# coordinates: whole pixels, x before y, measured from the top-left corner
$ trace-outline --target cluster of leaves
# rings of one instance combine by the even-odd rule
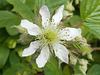
[[[0,75],[31,75],[36,74],[42,72],[42,74],[45,72],[46,75],[71,75],[73,72],[70,65],[68,65],[62,64],[62,69],[59,69],[58,65],[56,62],[55,58],[50,59],[50,62],[46,64],[47,65],[43,68],[44,70],[37,68],[37,66],[34,61],[33,63],[30,62],[31,58],[32,57],[22,58],[20,53],[24,50],[23,49],[27,47],[27,45],[22,45],[16,42],[19,38],[19,33],[17,29],[12,26],[15,25],[19,25],[21,20],[23,18],[28,20],[32,22],[34,22],[34,18],[37,13],[37,12],[42,5],[47,5],[50,10],[50,14],[52,15],[54,10],[55,9],[59,6],[63,4],[66,6],[67,2],[67,0],[0,0]],[[89,43],[91,43],[92,47],[98,47],[100,36],[100,0],[83,0],[80,4],[76,5],[73,3],[75,7],[74,15],[69,21],[65,21],[63,22],[65,26],[69,26],[73,27],[75,25],[79,22],[82,21],[82,23],[79,27],[81,28],[83,32],[82,35],[86,38]],[[92,53],[94,60],[95,61],[90,61],[90,62],[89,68],[87,74],[90,75],[98,75],[100,74],[99,69],[100,71],[100,65],[99,55],[100,57],[99,51],[96,51],[92,52]],[[77,65],[74,68],[74,72],[76,75],[78,72],[79,74]],[[82,49],[85,51],[88,49],[86,48],[87,49]],[[63,72],[62,70],[63,68]],[[94,67],[91,67],[92,66]]]

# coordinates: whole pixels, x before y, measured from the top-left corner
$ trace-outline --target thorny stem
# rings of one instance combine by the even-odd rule
[[[81,21],[77,23],[77,24],[73,26],[74,28],[81,25],[82,22],[84,22],[84,20],[81,20]]]
[[[77,58],[73,53],[70,53],[72,56],[78,60],[79,60],[78,56]]]

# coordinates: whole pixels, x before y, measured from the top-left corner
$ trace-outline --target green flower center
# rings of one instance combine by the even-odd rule
[[[53,29],[52,27],[48,27],[48,28],[42,30],[43,34],[42,32],[41,40],[43,41],[43,43],[49,44],[54,43],[59,41],[58,33],[57,29]]]
[[[55,41],[58,37],[56,33],[52,31],[49,31],[49,32],[45,34],[45,40],[46,38],[48,42],[50,42]]]

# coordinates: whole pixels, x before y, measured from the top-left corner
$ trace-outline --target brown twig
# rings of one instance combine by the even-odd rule
[[[96,50],[100,50],[100,47],[91,48],[94,50],[92,51]]]
[[[70,53],[72,56],[78,60],[79,60],[78,56],[77,58],[73,53]]]
[[[77,23],[77,24],[73,26],[74,28],[81,25],[82,22],[84,22],[84,20],[81,20],[81,21]]]

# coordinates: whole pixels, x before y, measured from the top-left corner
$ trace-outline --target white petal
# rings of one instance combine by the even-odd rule
[[[55,55],[61,60],[66,63],[68,63],[68,55],[69,53],[65,46],[64,46],[60,44],[57,44],[53,45],[53,46],[55,53]]]
[[[24,57],[34,54],[35,52],[39,47],[39,41],[33,41],[35,42],[31,42],[29,47],[24,49],[23,53],[22,54],[23,58]]]
[[[48,7],[44,5],[40,8],[39,13],[41,14],[42,18],[42,24],[45,29],[45,26],[47,26],[49,22],[50,17],[50,13]]]
[[[63,17],[63,13],[64,5],[62,5],[58,10],[56,14],[52,17],[52,24],[56,26],[58,25]]]
[[[40,68],[44,67],[49,57],[49,52],[50,54],[49,49],[49,47],[47,46],[45,46],[41,51],[40,55],[37,57],[36,62],[39,68]]]
[[[76,29],[77,28],[67,28],[69,27],[65,28],[59,32],[62,34],[60,34],[60,38],[63,40],[65,40],[69,41],[77,37],[78,36],[80,36],[82,32],[80,28]]]
[[[41,32],[40,28],[35,24],[31,23],[33,22],[28,22],[30,21],[23,19],[25,20],[21,20],[21,26],[27,29],[28,33],[31,35],[35,36],[40,34]]]

